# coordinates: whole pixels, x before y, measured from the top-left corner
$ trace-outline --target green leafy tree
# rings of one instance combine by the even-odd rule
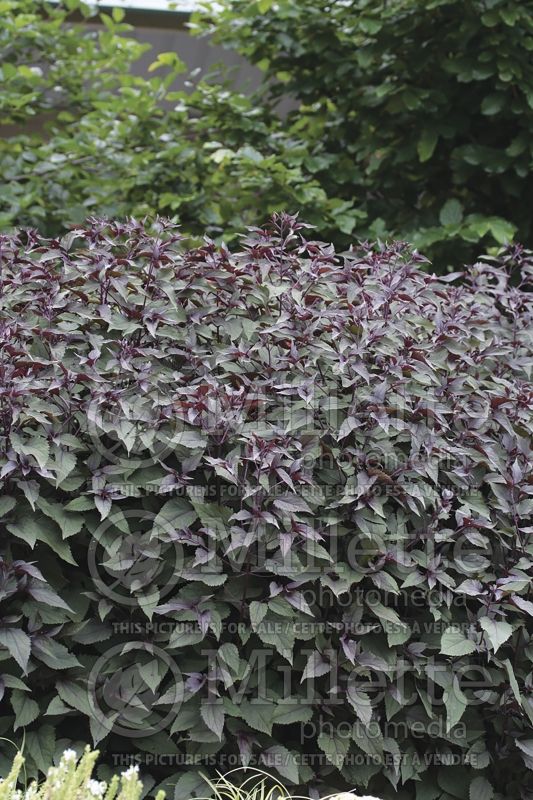
[[[3,190],[0,202],[0,226],[6,230],[16,225],[35,226],[52,235],[92,214],[119,217],[159,213],[176,218],[187,233],[231,237],[246,224],[251,224],[280,208],[300,209],[320,229],[346,226],[348,202],[327,194],[305,166],[306,142],[284,130],[283,122],[266,107],[261,109],[252,99],[219,82],[200,81],[187,91],[172,91],[173,79],[186,67],[175,53],[162,53],[155,57],[146,76],[132,75],[132,66],[147,47],[132,39],[120,9],[89,19],[92,12],[77,0],[53,8],[40,0],[8,0],[1,5],[6,23],[0,38],[0,51],[4,81],[2,104],[4,134],[0,142],[0,164]],[[72,12],[80,12],[99,27],[73,23]]]
[[[197,15],[193,21],[200,33],[210,32],[264,70],[264,81],[253,97],[234,90],[221,72],[193,84],[184,91],[175,91],[175,75],[187,69],[176,53],[156,53],[148,73],[134,76],[132,67],[146,48],[133,38],[120,10],[98,16],[77,0],[51,7],[42,0],[3,0],[0,47],[3,81],[0,150],[0,227],[33,226],[54,235],[92,215],[118,217],[162,214],[176,219],[187,235],[233,240],[243,228],[278,210],[298,211],[317,228],[317,236],[344,248],[355,238],[407,238],[429,254],[438,268],[475,258],[480,252],[515,237],[529,244],[531,233],[527,203],[532,188],[530,128],[533,114],[533,16],[529,5],[507,0],[460,3],[455,0],[399,0],[392,5],[378,0],[337,3],[283,0],[232,0],[210,17]],[[277,111],[280,96],[293,97],[295,109],[283,118]],[[81,24],[72,18],[81,12],[87,19]]]
[[[0,53],[2,77],[0,159],[2,178],[2,198],[0,202],[0,223],[5,229],[13,224],[37,225],[49,229],[60,207],[67,218],[72,216],[79,201],[79,189],[73,187],[81,170],[94,170],[100,143],[97,138],[88,150],[79,134],[84,119],[105,106],[132,82],[128,74],[131,63],[146,49],[133,39],[121,35],[127,27],[121,23],[123,12],[115,9],[112,16],[101,14],[102,29],[97,32],[84,25],[71,24],[73,11],[89,17],[91,9],[77,1],[52,6],[39,0],[4,0],[0,4],[2,27],[0,34]],[[67,148],[61,144],[68,139],[72,144]]]
[[[290,118],[290,134],[306,141],[305,167],[327,192],[351,202],[367,216],[354,219],[355,230],[369,236],[388,234],[405,237],[442,259],[476,256],[483,247],[512,238],[515,233],[524,241],[531,240],[531,217],[527,202],[533,191],[531,126],[533,122],[533,7],[530,1],[508,0],[350,0],[345,2],[326,0],[228,0],[211,25],[203,23],[222,42],[237,49],[266,73],[262,91],[267,100],[290,94],[299,102]]]

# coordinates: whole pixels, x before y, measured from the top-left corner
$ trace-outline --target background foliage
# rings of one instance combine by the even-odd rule
[[[4,81],[2,93],[3,136],[0,140],[0,166],[3,188],[0,204],[0,227],[8,231],[13,225],[36,226],[49,234],[63,231],[72,223],[82,222],[90,212],[116,217],[158,212],[177,217],[188,233],[228,238],[273,210],[285,208],[302,209],[309,220],[327,227],[342,226],[347,202],[329,196],[303,166],[306,144],[285,132],[283,122],[245,95],[231,90],[218,82],[198,82],[186,92],[171,91],[174,78],[186,69],[176,53],[155,54],[149,75],[133,77],[131,69],[145,48],[132,38],[121,9],[89,20],[103,22],[100,27],[74,23],[74,11],[91,11],[75,0],[56,8],[40,0],[2,0],[5,27],[0,34],[0,52]]]
[[[325,793],[355,785],[386,799],[524,800],[531,790],[533,721],[531,621],[532,511],[531,254],[518,248],[445,280],[423,272],[424,259],[403,245],[336,256],[332,246],[315,242],[296,219],[280,215],[269,228],[253,231],[234,254],[211,243],[186,251],[174,229],[161,221],[151,230],[138,223],[94,223],[53,241],[28,233],[1,236],[1,435],[0,734],[25,738],[29,774],[46,769],[55,751],[93,738],[112,767],[112,756],[213,758],[223,769],[229,756],[264,765],[292,786]],[[148,785],[163,781],[177,799],[200,790],[202,765],[180,769],[142,761]]]
[[[264,81],[253,97],[237,92],[219,75],[196,81],[185,91],[173,91],[173,77],[186,69],[176,53],[155,54],[150,74],[132,77],[132,67],[143,50],[122,20],[122,11],[102,15],[100,28],[66,24],[83,5],[76,0],[56,9],[39,0],[2,0],[4,26],[0,39],[3,78],[2,109],[0,226],[35,225],[47,233],[57,233],[91,213],[120,217],[158,212],[178,219],[187,233],[232,241],[243,227],[276,210],[300,210],[324,238],[343,248],[355,237],[401,237],[415,243],[433,258],[439,269],[473,259],[481,252],[515,237],[527,244],[532,240],[527,201],[532,192],[530,131],[533,119],[533,17],[529,5],[512,0],[403,0],[393,3],[365,0],[355,2],[232,0],[213,19],[196,17],[195,28],[238,50],[264,71]],[[281,95],[293,98],[294,110],[281,119],[275,107]]]
[[[510,239],[517,230],[520,241],[531,241],[531,223],[527,199],[533,192],[531,173],[533,151],[529,132],[533,119],[533,16],[531,4],[512,0],[404,0],[354,0],[349,2],[273,0],[231,0],[221,5],[212,29],[217,39],[237,49],[265,71],[265,96],[293,95],[299,106],[290,116],[291,128],[307,145],[306,167],[328,193],[344,198],[365,214],[364,220],[355,220],[355,229],[371,236],[387,234],[404,237],[449,263],[476,256],[485,245]]]

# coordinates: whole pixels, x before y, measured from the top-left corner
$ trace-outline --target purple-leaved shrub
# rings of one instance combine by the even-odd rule
[[[277,215],[266,228],[250,230],[237,253],[211,243],[189,250],[171,223],[93,221],[56,241],[28,232],[0,236],[1,343],[0,432],[1,436],[0,691],[3,696],[0,735],[24,739],[28,773],[45,771],[54,753],[92,738],[112,768],[137,759],[143,773],[178,798],[205,792],[200,775],[243,763],[271,770],[278,780],[323,794],[355,788],[385,798],[525,799],[533,791],[532,456],[531,254],[518,246],[443,279],[429,274],[425,259],[406,245],[359,246],[338,255],[295,217]]]

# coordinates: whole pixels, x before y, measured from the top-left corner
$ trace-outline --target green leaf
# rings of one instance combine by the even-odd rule
[[[33,722],[39,715],[39,705],[24,692],[14,689],[11,695],[11,704],[15,713],[15,718],[14,731],[21,727],[25,727]]]
[[[470,785],[469,792],[469,800],[492,800],[494,794],[494,790],[492,785],[484,776],[480,776],[473,779]]]
[[[16,434],[11,434],[11,444],[16,453],[23,455],[32,456],[37,462],[41,469],[46,467],[49,457],[49,445],[46,439],[41,436],[33,435],[28,439],[24,439],[20,436]]]
[[[255,629],[261,623],[265,616],[268,612],[268,604],[256,601],[251,601],[249,608],[250,621],[253,629]]]
[[[203,701],[200,708],[200,713],[203,720],[209,729],[221,740],[223,732],[225,716],[224,708],[221,702]]]
[[[272,727],[275,708],[274,704],[270,703],[265,700],[258,699],[257,701],[250,701],[246,700],[241,703],[239,707],[240,714],[244,721],[251,727],[263,733],[270,735],[272,731]]]
[[[512,241],[516,232],[516,226],[506,220],[499,218],[491,218],[489,221],[489,229],[492,235],[497,242],[502,245]]]
[[[463,218],[463,205],[456,199],[451,197],[443,206],[440,212],[439,219],[441,224],[445,226],[450,225],[456,225],[460,224]]]
[[[0,645],[6,647],[11,655],[21,667],[24,673],[26,672],[31,650],[31,641],[28,635],[23,631],[17,628],[0,627]]]
[[[17,518],[17,521],[6,526],[7,530],[15,536],[26,542],[33,549],[41,531],[41,527],[39,524],[38,519],[33,515],[25,514]]]
[[[184,774],[179,775],[178,779],[175,785],[173,800],[182,800],[186,798],[197,796],[205,796],[210,788],[206,783],[205,777],[200,773],[193,771],[188,771]]]
[[[460,721],[468,705],[468,701],[461,689],[458,681],[455,677],[444,693],[444,701],[447,713],[447,724],[446,728],[448,732]]]
[[[89,718],[93,717],[93,712],[89,700],[87,689],[80,686],[73,681],[67,680],[59,680],[56,685],[56,688],[60,698],[69,706],[79,711],[84,715]]]
[[[442,634],[440,651],[443,655],[447,655],[459,657],[475,652],[477,648],[474,642],[468,639],[462,631],[458,628],[450,627]]]
[[[326,733],[321,733],[318,737],[317,742],[319,747],[325,754],[328,760],[339,769],[341,768],[347,755],[350,744],[350,739],[346,736],[342,737],[335,734],[332,736]]]
[[[356,689],[352,683],[349,683],[347,689],[347,696],[349,701],[357,716],[365,726],[371,722],[372,716],[372,707],[370,699],[367,694],[363,691]]]
[[[82,666],[76,657],[70,653],[66,647],[60,643],[49,637],[39,636],[34,639],[32,649],[34,657],[43,662],[52,669],[57,670],[67,669]]]
[[[45,514],[57,524],[60,528],[64,539],[68,538],[80,532],[84,524],[84,517],[80,514],[76,514],[65,510],[62,504],[54,502],[50,502],[41,496],[37,501],[36,505]]]
[[[280,617],[269,615],[257,626],[256,633],[262,642],[273,647],[277,651],[292,664],[293,654],[293,649],[295,641],[295,637],[294,626],[291,622],[287,622]]]
[[[7,495],[0,496],[0,517],[4,517],[15,507],[16,503],[15,498]]]
[[[43,774],[47,773],[50,766],[53,762],[56,740],[55,730],[52,725],[46,724],[41,726],[38,730],[31,730],[26,732],[25,742],[26,746],[25,751],[30,754],[32,759],[38,768]]]
[[[420,162],[423,163],[430,159],[434,152],[438,139],[438,134],[437,132],[425,129],[421,135],[417,146],[417,150]]]
[[[225,643],[218,649],[218,657],[235,675],[239,669],[240,660],[239,651],[236,645],[232,643]]]
[[[503,663],[507,671],[512,692],[519,706],[523,706],[522,698],[521,697],[517,680],[514,672],[513,667],[509,659],[505,659]]]
[[[187,68],[185,63],[180,59],[176,52],[172,51],[158,53],[157,59],[149,65],[148,70],[150,72],[154,71],[164,66],[169,67],[177,74],[185,72]]]
[[[291,724],[295,722],[307,722],[311,720],[313,715],[313,710],[311,706],[303,703],[303,698],[283,698],[279,700],[274,710],[273,719],[273,724]]]
[[[502,93],[495,93],[485,97],[481,105],[481,112],[485,115],[492,116],[501,111],[505,104],[505,95]]]
[[[285,779],[293,783],[297,784],[299,780],[299,774],[298,765],[295,757],[287,748],[282,745],[274,745],[263,751],[261,755],[261,762],[268,770],[274,769]]]
[[[506,642],[513,633],[513,629],[510,624],[502,620],[498,621],[486,617],[480,619],[480,626],[485,632],[494,652],[497,652],[500,646]]]

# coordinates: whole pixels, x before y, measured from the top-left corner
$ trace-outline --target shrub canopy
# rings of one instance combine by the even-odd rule
[[[356,786],[384,798],[523,798],[531,779],[533,728],[531,615],[532,511],[531,254],[517,247],[444,280],[421,270],[426,261],[403,244],[335,253],[333,246],[316,241],[299,220],[281,214],[267,228],[251,230],[235,253],[211,243],[189,250],[171,223],[110,223],[96,220],[53,241],[32,232],[1,236],[1,440],[2,519],[0,685],[4,696],[0,734],[25,735],[29,774],[44,768],[55,748],[91,738],[108,759],[120,752],[153,759],[145,780],[166,781],[179,798],[200,789],[200,773],[214,764],[224,770],[235,756],[278,772],[287,783],[329,791]],[[201,759],[198,768],[169,766],[184,758]]]

